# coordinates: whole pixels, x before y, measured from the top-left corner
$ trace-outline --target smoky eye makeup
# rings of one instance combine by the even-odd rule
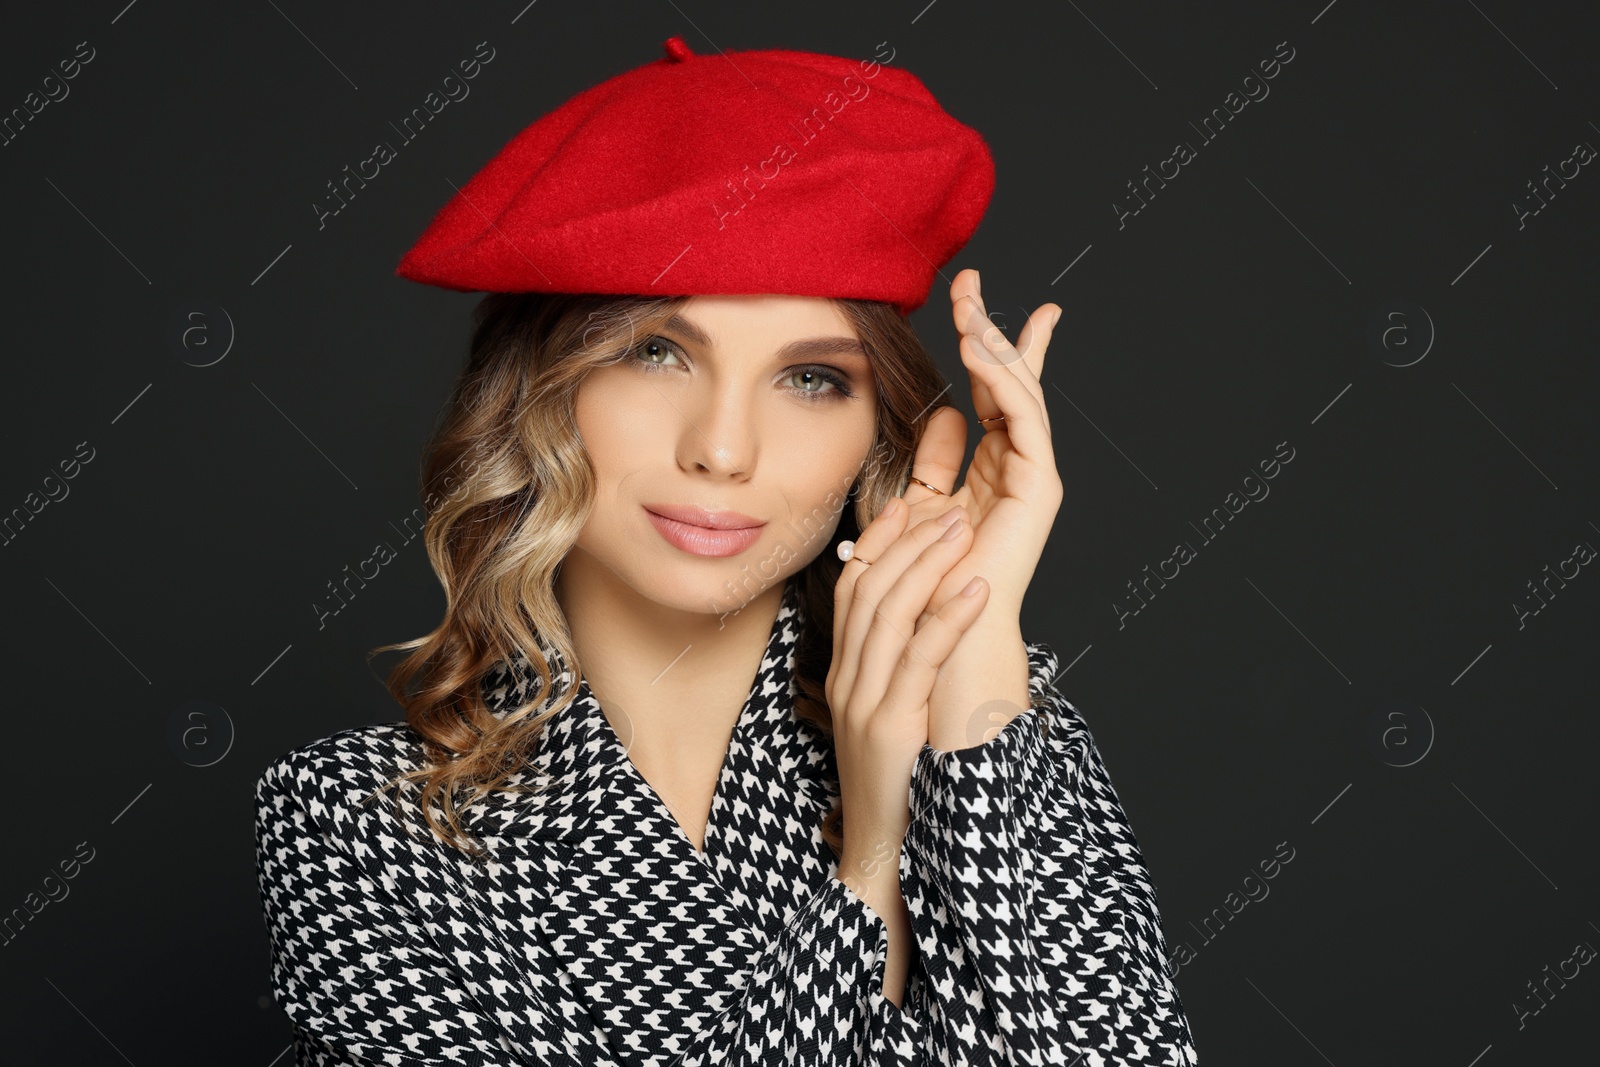
[[[824,365],[811,364],[785,369],[784,380],[791,380],[804,375],[812,375],[817,379],[832,386],[832,390],[822,391],[800,388],[796,389],[809,400],[831,398],[848,399],[854,397],[855,393],[848,377],[837,369]]]
[[[852,399],[857,395],[852,378],[845,370],[826,364],[804,363],[785,368],[777,380],[786,383],[805,377],[815,388],[804,385],[786,385],[786,389],[806,402],[827,402]],[[675,357],[681,362],[686,360],[685,346],[662,335],[650,335],[631,347],[625,354],[628,361],[646,373],[661,373],[674,368],[664,360]]]

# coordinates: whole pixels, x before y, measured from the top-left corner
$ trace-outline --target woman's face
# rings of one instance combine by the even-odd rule
[[[594,370],[579,386],[575,418],[598,482],[593,510],[563,568],[601,566],[648,600],[689,611],[735,611],[815,558],[830,543],[850,489],[861,470],[875,436],[876,391],[872,368],[847,318],[828,300],[808,296],[693,296],[664,327],[649,335],[638,334],[621,362]]]

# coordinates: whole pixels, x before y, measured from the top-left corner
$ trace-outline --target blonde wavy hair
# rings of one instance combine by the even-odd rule
[[[460,823],[464,809],[493,789],[528,790],[504,781],[534,753],[543,726],[575,698],[582,673],[565,616],[554,594],[554,575],[590,515],[595,476],[573,419],[576,394],[589,373],[632,352],[690,298],[491,292],[476,306],[468,358],[421,460],[426,552],[447,596],[443,621],[425,637],[375,647],[366,658],[397,649],[410,652],[390,673],[385,684],[422,740],[426,765],[400,774],[383,788],[415,783],[425,823],[444,843],[472,856],[484,854]],[[834,550],[837,540],[853,539],[907,483],[920,431],[947,384],[911,325],[890,303],[841,299],[833,302],[851,323],[868,354],[876,380],[876,439],[851,492],[833,540],[793,578],[807,618],[796,649],[797,714],[833,735],[824,686],[832,655],[833,594],[842,566]],[[519,649],[538,674],[538,688],[527,701],[498,717],[484,703],[483,675]],[[552,645],[570,667],[569,683],[560,693],[535,635]],[[837,856],[843,848],[843,816],[837,802],[822,820],[822,834]]]

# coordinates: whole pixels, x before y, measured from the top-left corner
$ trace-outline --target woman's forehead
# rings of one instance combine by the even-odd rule
[[[831,299],[807,296],[730,294],[694,296],[684,303],[670,321],[689,341],[713,348],[729,343],[746,344],[751,338],[760,338],[774,348],[791,339],[829,336],[855,338],[856,332],[851,322]]]

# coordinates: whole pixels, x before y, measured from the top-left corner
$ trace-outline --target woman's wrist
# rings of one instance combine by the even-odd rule
[[[930,698],[929,745],[938,751],[955,751],[983,743],[997,730],[1030,706],[1030,667],[1025,644],[1016,615],[1002,614],[989,619],[986,612],[962,637],[944,664]]]
[[[893,907],[900,897],[899,872],[900,851],[904,833],[892,839],[886,834],[861,834],[859,840],[852,840],[848,828],[846,834],[847,842],[837,867],[837,876],[854,893],[882,914],[880,907]]]

